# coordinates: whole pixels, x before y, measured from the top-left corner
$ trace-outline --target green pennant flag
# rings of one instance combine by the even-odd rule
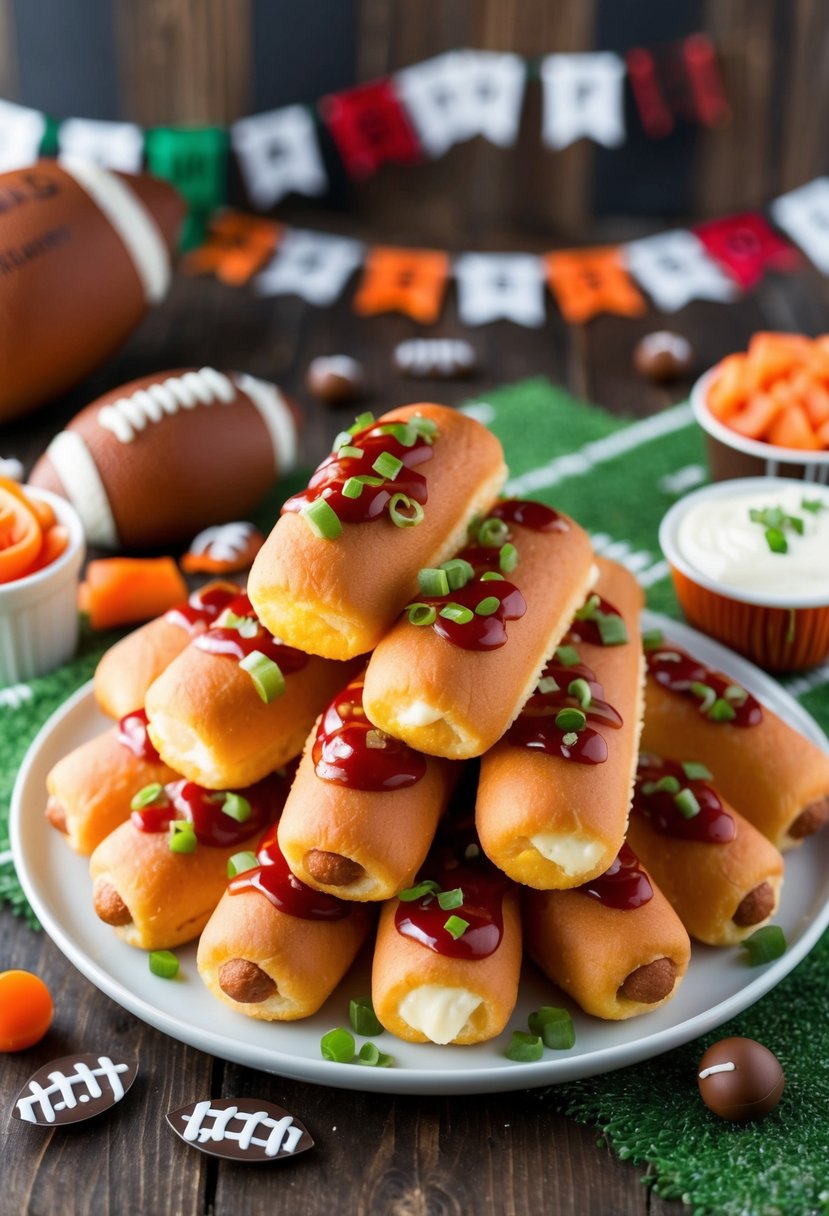
[[[189,212],[180,243],[181,249],[187,249],[199,244],[203,240],[207,222],[213,211],[227,201],[227,166],[228,138],[227,131],[217,127],[187,128],[168,128],[155,128],[146,134],[146,158],[149,171],[173,184],[187,202]]]

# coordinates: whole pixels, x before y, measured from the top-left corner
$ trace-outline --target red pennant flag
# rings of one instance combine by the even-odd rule
[[[409,164],[421,160],[421,149],[416,135],[390,81],[380,80],[323,98],[319,104],[321,114],[334,140],[348,172],[354,179],[371,177],[384,163]]]
[[[800,255],[793,245],[779,236],[759,213],[748,212],[700,224],[693,229],[707,251],[743,289],[750,289],[762,279],[767,268],[785,272],[795,270],[800,263]]]
[[[627,52],[626,59],[630,83],[645,132],[652,139],[664,138],[672,132],[677,118],[709,127],[723,124],[731,115],[714,46],[706,34],[697,34],[657,49],[635,48]]]

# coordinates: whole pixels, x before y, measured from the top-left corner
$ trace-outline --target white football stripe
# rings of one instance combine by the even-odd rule
[[[62,431],[52,441],[46,451],[70,501],[80,515],[86,537],[90,543],[109,548],[117,548],[119,543],[117,531],[106,491],[91,455],[83,439],[76,432]]]
[[[275,459],[275,465],[281,475],[288,471],[295,465],[297,450],[297,430],[293,414],[276,386],[247,374],[237,373],[233,376],[237,386],[248,395],[257,409],[266,426],[272,442]]]
[[[99,165],[71,156],[61,158],[61,166],[86,192],[103,213],[120,238],[132,261],[143,288],[145,298],[148,304],[156,304],[166,295],[170,280],[170,259],[164,239],[153,217],[141,201],[125,182]]]

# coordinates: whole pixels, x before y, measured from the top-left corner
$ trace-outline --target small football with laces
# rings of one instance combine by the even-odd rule
[[[179,369],[143,377],[111,391],[85,408],[53,439],[31,473],[30,484],[60,494],[72,503],[82,517],[88,543],[111,549],[142,549],[186,543],[199,529],[245,517],[261,500],[276,478],[293,467],[296,459],[298,412],[275,385],[246,374],[204,367]]]

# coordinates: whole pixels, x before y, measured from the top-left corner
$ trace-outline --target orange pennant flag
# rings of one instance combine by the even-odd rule
[[[205,243],[182,258],[182,269],[191,275],[212,274],[226,284],[238,286],[247,282],[271,257],[282,235],[283,226],[277,222],[231,210],[227,210],[218,214],[211,222]]]
[[[435,322],[440,315],[450,270],[450,260],[446,251],[411,249],[391,247],[373,247],[367,254],[363,276],[353,302],[354,310],[361,315],[371,315],[392,311],[400,312],[424,324]]]
[[[627,271],[619,250],[614,246],[554,252],[545,255],[546,269],[549,285],[567,322],[573,324],[583,323],[602,312],[631,316],[642,315],[647,309],[646,301],[635,285]]]

